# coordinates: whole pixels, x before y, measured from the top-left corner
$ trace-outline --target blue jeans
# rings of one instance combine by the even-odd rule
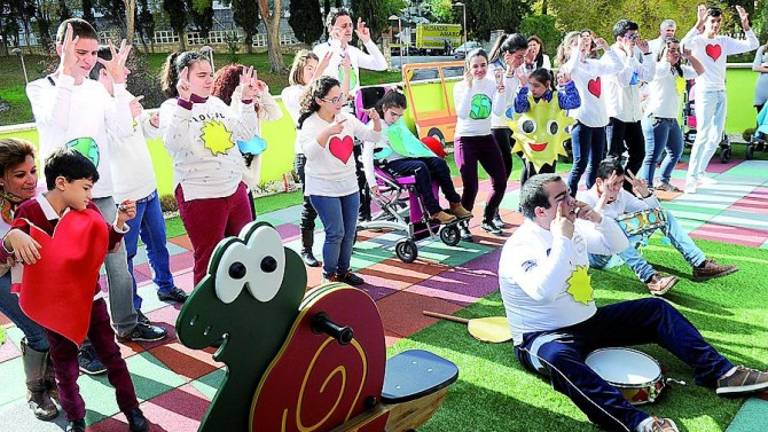
[[[523,342],[515,348],[518,359],[526,369],[543,375],[549,379],[553,388],[569,397],[588,417],[592,422],[608,430],[629,430],[633,432],[649,415],[627,402],[620,391],[605,381],[585,364],[584,358],[596,348],[640,345],[654,343],[669,351],[694,370],[696,384],[713,387],[718,379],[731,369],[734,365],[706,342],[698,330],[678,311],[664,300],[656,298],[648,298],[632,301],[622,302],[598,308],[592,317],[575,325],[547,332],[528,333],[523,335]]]
[[[695,184],[704,172],[711,158],[716,151],[723,135],[727,111],[727,101],[725,91],[705,91],[695,91],[695,107],[697,126],[696,138],[692,148],[686,180],[686,184]]]
[[[44,329],[26,316],[19,306],[19,296],[10,292],[11,284],[11,273],[10,270],[0,278],[0,311],[10,319],[24,334],[28,344],[31,348],[37,351],[47,351],[49,346]]]
[[[158,288],[158,292],[165,294],[171,291],[174,287],[173,277],[170,270],[169,254],[166,244],[166,229],[162,211],[156,190],[148,196],[136,201],[136,217],[128,222],[130,229],[124,237],[129,272],[133,275],[133,260],[137,253],[139,235],[146,246],[147,253],[154,276],[153,280]],[[133,302],[135,310],[140,310],[142,303],[142,299],[137,293],[137,284],[133,276]]]
[[[571,195],[575,196],[578,189],[578,184],[585,171],[587,176],[586,183],[587,188],[591,188],[594,184],[596,180],[598,166],[604,157],[606,149],[606,134],[605,127],[592,128],[577,122],[572,129],[572,140],[573,166],[568,179],[568,184]]]
[[[645,143],[645,156],[639,177],[646,180],[648,185],[654,185],[653,181],[657,162],[665,147],[667,151],[661,167],[662,171],[660,181],[669,184],[672,172],[683,151],[683,139],[682,132],[676,119],[666,118],[644,117],[641,121]]]
[[[699,248],[695,244],[669,211],[664,211],[667,222],[665,227],[661,228],[662,231],[676,249],[682,254],[684,258],[691,266],[695,267],[701,264],[706,258],[704,252]],[[638,235],[629,237],[630,246],[626,249],[618,254],[625,263],[630,266],[640,280],[646,283],[656,272],[653,268],[643,257],[637,249],[638,245],[645,244],[651,233],[646,233],[645,236]],[[589,254],[590,267],[600,269],[605,268],[611,259],[611,256]]]
[[[350,271],[350,264],[353,246],[356,236],[357,215],[360,204],[360,194],[356,192],[350,195],[339,197],[332,197],[312,195],[310,199],[312,205],[317,212],[324,226],[325,240],[323,247],[323,270],[324,276],[329,276],[335,273],[342,275]]]

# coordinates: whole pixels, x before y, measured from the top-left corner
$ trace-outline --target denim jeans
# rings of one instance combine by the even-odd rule
[[[126,223],[131,227],[124,237],[129,272],[133,275],[133,260],[137,253],[139,235],[146,246],[147,254],[153,273],[153,281],[157,285],[159,293],[169,293],[174,287],[173,277],[170,270],[169,254],[166,244],[166,235],[164,219],[157,191],[153,191],[149,196],[136,201],[136,217]],[[137,293],[137,287],[134,275],[133,280],[133,305],[136,310],[140,310],[142,303],[142,299]]]
[[[654,185],[653,181],[656,167],[656,163],[666,147],[666,155],[661,167],[661,182],[666,183],[670,182],[671,174],[683,151],[683,138],[681,129],[676,119],[668,118],[644,117],[641,121],[645,143],[645,156],[639,178],[645,179],[648,185]]]
[[[323,272],[326,277],[335,273],[340,274],[346,274],[350,269],[351,256],[356,234],[357,215],[360,204],[360,194],[356,192],[352,194],[340,197],[334,197],[311,195],[309,200],[317,212],[324,226],[325,234],[325,241],[323,247]]]
[[[105,266],[109,289],[109,303],[110,313],[115,331],[120,336],[124,336],[130,333],[137,325],[137,315],[133,303],[133,276],[128,270],[126,250],[124,243],[120,242],[118,249],[114,252],[108,253],[105,259]],[[92,200],[98,208],[109,225],[115,222],[117,211],[117,206],[112,196],[101,198],[96,198]]]
[[[19,296],[10,292],[11,284],[11,274],[10,269],[6,274],[0,277],[0,311],[10,319],[23,333],[30,347],[37,351],[47,351],[49,346],[45,333],[43,328],[27,317],[19,307]]]
[[[667,222],[665,227],[660,228],[665,235],[671,242],[674,247],[682,254],[684,258],[691,266],[695,267],[701,264],[706,258],[704,253],[700,248],[699,249],[670,212],[664,210]],[[645,244],[651,233],[647,233],[643,236],[639,235],[629,237],[630,246],[626,249],[618,254],[621,259],[630,266],[640,280],[646,283],[655,273],[653,267],[644,259],[637,246],[641,244]],[[600,269],[605,268],[611,259],[611,256],[589,254],[590,267]]]
[[[578,184],[582,175],[586,173],[586,186],[588,189],[592,187],[596,181],[598,165],[604,157],[606,149],[606,132],[605,127],[590,127],[578,122],[572,127],[572,138],[573,166],[568,178],[568,183],[570,194],[575,197],[578,189]]]
[[[696,138],[692,148],[686,180],[686,184],[695,184],[704,172],[711,158],[716,151],[721,140],[724,129],[727,111],[727,101],[725,91],[702,91],[695,91],[695,107],[697,126]]]

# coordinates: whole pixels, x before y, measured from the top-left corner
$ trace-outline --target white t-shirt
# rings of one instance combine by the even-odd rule
[[[499,266],[500,291],[515,344],[519,346],[525,333],[554,330],[582,322],[594,315],[597,309],[594,301],[593,290],[588,272],[589,266],[588,254],[612,255],[628,248],[628,240],[616,222],[610,218],[604,216],[600,225],[581,220],[576,220],[573,238],[569,239],[563,236],[553,237],[550,232],[527,218],[506,242],[502,250]]]
[[[504,76],[503,80],[505,88],[504,106],[501,115],[498,115],[492,112],[491,124],[491,128],[509,128],[509,119],[506,115],[507,110],[511,108],[513,114],[514,110],[514,102],[515,96],[518,92],[520,87],[520,82],[516,76],[508,77]],[[503,72],[507,72],[505,68],[495,64],[489,68],[488,74],[495,80],[495,74],[497,69],[501,69]]]
[[[680,99],[677,87],[677,73],[673,71],[668,61],[665,59],[657,63],[653,80],[648,83],[643,90],[647,95],[644,112],[646,116],[652,116],[660,118],[678,119],[680,111]],[[683,72],[683,79],[688,80],[695,78],[697,74],[691,66],[685,65],[680,65]]]
[[[599,59],[584,58],[582,53],[573,53],[567,64],[563,66],[564,71],[569,72],[581,98],[581,103],[579,107],[569,111],[569,115],[581,123],[589,127],[596,128],[607,126],[609,120],[606,109],[606,85],[604,81],[607,76],[619,72],[623,67],[619,58],[613,50],[607,50],[605,54]]]
[[[345,50],[349,53],[351,64],[351,73],[349,90],[351,95],[360,85],[360,68],[381,71],[386,70],[388,66],[386,59],[374,42],[369,40],[364,46],[368,52],[367,54],[356,47],[349,45],[343,50],[338,40],[330,40],[330,41],[318,44],[313,48],[313,52],[322,60],[326,53],[330,50],[334,53],[331,58],[329,63],[322,74],[336,78],[343,83],[343,68],[341,65],[344,55]]]
[[[483,80],[474,80],[471,90],[468,88],[466,82],[462,80],[454,86],[454,101],[457,113],[457,120],[455,132],[456,137],[489,135],[491,131],[491,114],[502,116],[508,100],[507,89],[502,93],[497,92],[495,79],[490,71]]]
[[[179,105],[177,99],[166,100],[161,106],[160,113],[161,128],[164,132],[164,143],[173,160],[175,182],[182,185],[185,200],[228,197],[234,193],[243,179],[245,164],[236,142],[238,140],[248,140],[255,135],[257,122],[256,114],[253,103],[244,104],[238,100],[233,103],[234,109],[227,105],[217,97],[210,96],[205,103],[194,103],[191,110]]]
[[[295,127],[300,114],[302,96],[306,87],[298,84],[284,88],[281,94],[281,98],[285,107],[292,119]],[[302,154],[301,146],[297,138],[294,144],[295,154]]]
[[[649,198],[641,199],[627,191],[622,189],[614,202],[605,204],[601,212],[605,216],[614,219],[626,213],[632,213],[649,209],[660,207],[660,203],[655,195],[652,194]],[[577,198],[594,208],[599,200],[599,196],[595,187],[585,191],[581,191],[577,193]]]
[[[306,157],[304,191],[306,196],[315,195],[322,196],[337,197],[349,195],[358,191],[358,187],[353,149],[355,136],[364,141],[380,141],[381,133],[373,130],[372,125],[366,126],[355,117],[342,112],[337,115],[346,119],[341,134],[331,136],[326,145],[322,146],[318,141],[318,137],[321,133],[330,123],[325,121],[316,113],[307,118],[298,132],[298,140],[302,148],[302,152]]]
[[[752,30],[745,32],[746,40],[741,40],[719,35],[712,38],[708,38],[694,27],[686,35],[681,42],[684,47],[690,49],[695,57],[701,62],[704,68],[704,72],[696,78],[696,91],[716,91],[725,90],[726,66],[727,56],[744,53],[757,49],[759,45],[759,41]]]
[[[652,53],[644,55],[637,48],[631,57],[615,44],[611,49],[621,61],[622,69],[617,73],[605,77],[606,109],[608,116],[628,123],[641,121],[642,113],[640,98],[640,84],[652,80],[655,69],[655,59]]]
[[[75,85],[74,78],[62,74],[58,76],[51,75],[29,83],[26,87],[26,92],[31,104],[39,136],[39,160],[43,161],[53,152],[72,140],[79,138],[92,138],[97,145],[98,161],[97,168],[100,180],[93,186],[93,198],[105,198],[113,195],[113,186],[110,148],[107,130],[113,131],[116,136],[130,136],[133,132],[133,119],[129,107],[130,99],[125,99],[120,90],[125,90],[125,84],[115,84],[114,88],[118,98],[113,98],[99,82],[87,78],[79,85]],[[39,181],[45,184],[44,173],[40,172]]]

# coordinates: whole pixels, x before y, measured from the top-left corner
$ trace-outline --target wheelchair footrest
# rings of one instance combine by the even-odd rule
[[[410,350],[398,354],[387,360],[382,395],[382,402],[388,404],[401,403],[417,399],[435,392],[446,387],[456,381],[458,377],[458,368],[454,363],[428,351],[420,350]]]

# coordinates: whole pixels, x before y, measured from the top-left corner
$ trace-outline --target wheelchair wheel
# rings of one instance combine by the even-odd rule
[[[721,163],[728,163],[731,159],[731,149],[728,147],[722,147],[720,150],[720,159]]]
[[[449,246],[456,246],[460,242],[461,238],[459,230],[456,225],[450,225],[442,228],[439,233],[440,238],[443,243]]]
[[[411,240],[401,240],[396,244],[395,249],[396,254],[400,260],[406,263],[410,263],[416,260],[418,256],[418,250],[416,244]]]

